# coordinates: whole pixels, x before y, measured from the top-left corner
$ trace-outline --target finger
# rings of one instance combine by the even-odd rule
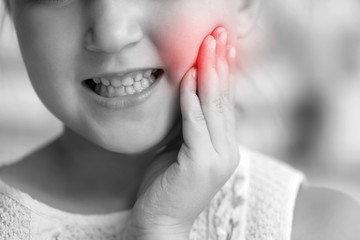
[[[230,69],[235,63],[236,51],[234,46],[228,45],[226,48],[226,57],[229,68],[228,71],[228,90],[229,88],[228,100],[230,104],[235,104],[235,95],[236,83],[235,74],[231,74],[229,73]]]
[[[197,82],[199,99],[202,107],[210,108],[213,107],[213,110],[221,111],[219,100],[221,96],[219,89],[220,85],[216,69],[216,58],[215,60],[216,40],[212,35],[208,35],[205,39],[200,49],[197,64],[198,62],[198,77]]]
[[[226,59],[226,53],[227,55],[226,48],[227,38],[227,34],[226,30],[222,27],[217,27],[213,32],[212,34],[214,37],[218,42],[216,50],[216,54],[219,58]]]
[[[221,27],[217,27],[212,34],[215,38],[217,42],[216,51],[216,67],[219,77],[221,84],[226,83],[228,72],[227,50],[227,33],[225,29]]]
[[[222,99],[223,101],[223,106],[224,110],[223,115],[224,117],[226,137],[228,149],[230,149],[234,144],[237,145],[235,130],[235,123],[234,116],[235,118],[234,107],[234,101],[232,101],[234,93],[234,89],[231,82],[229,78],[229,65],[232,64],[233,52],[233,48],[228,49],[227,42],[227,34],[226,30],[222,27],[217,27],[212,34],[217,40],[216,57],[216,67],[219,78]],[[232,54],[229,57],[228,52]]]
[[[224,113],[226,117],[226,121],[228,124],[228,130],[229,142],[229,146],[234,145],[237,147],[238,141],[237,142],[236,127],[235,106],[235,99],[236,79],[234,75],[230,74],[229,73],[228,80],[228,98],[226,99],[227,103],[225,108]],[[236,53],[235,48],[232,46],[227,46],[227,59],[229,66],[233,66]]]
[[[225,105],[228,104],[229,95],[231,90],[229,84],[229,65],[227,57],[227,33],[225,29],[221,27],[215,29],[214,33],[213,33],[217,40],[216,61],[216,67],[219,78],[221,92],[221,96],[223,99]]]
[[[180,100],[181,110],[183,122],[183,136],[185,145],[190,149],[198,148],[199,146],[206,145],[210,146],[211,143],[207,125],[204,115],[200,106],[200,102],[198,97],[196,93],[197,89],[196,80],[197,72],[195,68],[191,68],[185,75],[181,83],[180,90]]]
[[[230,61],[228,61],[227,34],[226,30],[222,27],[217,27],[212,34],[217,40],[216,55],[216,67],[219,78],[220,92],[223,103],[224,131],[226,135],[223,141],[225,140],[227,141],[222,144],[226,144],[227,150],[224,150],[224,153],[228,153],[231,148],[236,144],[235,136],[235,122],[232,118],[235,116],[234,111],[234,107],[230,95],[233,95],[234,88],[232,88],[230,84],[229,73],[229,67]]]
[[[230,67],[232,69],[234,68],[236,55],[236,51],[235,47],[231,45],[227,45],[226,50],[227,48],[227,60]]]
[[[226,135],[225,123],[223,113],[223,103],[221,93],[221,88],[218,74],[216,68],[216,41],[212,35],[208,35],[205,39],[200,49],[198,60],[198,93],[202,110],[204,114],[210,135],[211,141],[216,151],[220,154],[225,151]]]

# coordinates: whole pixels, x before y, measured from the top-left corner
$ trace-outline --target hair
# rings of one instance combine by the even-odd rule
[[[9,0],[4,0],[4,3],[6,11],[9,11],[10,5]]]
[[[3,50],[4,38],[2,37],[10,33],[9,28],[10,25],[12,25],[10,17],[10,1],[8,0],[0,0],[0,50]]]
[[[4,0],[2,1],[0,0],[0,33],[3,30],[5,21],[7,16],[10,11],[10,4],[9,0]]]

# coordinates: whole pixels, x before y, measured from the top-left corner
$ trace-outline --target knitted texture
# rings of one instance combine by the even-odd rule
[[[123,233],[122,227],[114,227],[117,225],[107,226],[95,225],[91,224],[87,225],[81,224],[70,224],[63,221],[63,219],[46,216],[36,211],[32,211],[23,204],[13,200],[8,195],[3,195],[0,199],[0,206],[8,206],[0,209],[4,209],[0,214],[5,216],[1,218],[1,223],[10,226],[9,230],[6,235],[1,236],[0,240],[16,239],[37,240],[116,240],[120,240]],[[236,172],[216,195],[212,200],[207,208],[201,213],[191,229],[190,240],[219,240],[240,239],[241,228],[241,219],[244,203],[241,191],[243,191],[244,179],[240,172]],[[31,216],[37,227],[30,233],[31,226],[30,224]],[[23,226],[14,221],[23,222],[27,222]],[[22,233],[21,238],[15,238],[20,232]],[[12,215],[13,219],[9,219],[7,215]],[[11,201],[11,207],[7,203]],[[29,204],[35,206],[39,204],[35,202],[37,204]],[[11,188],[5,187],[9,190]]]
[[[233,175],[215,196],[206,210],[202,212],[194,224],[190,236],[190,240],[228,240],[233,239],[239,240],[243,229],[244,204],[245,186],[244,166],[240,165]]]
[[[301,184],[304,180],[304,176],[300,173],[292,169],[288,166],[280,163],[270,158],[254,152],[249,158],[249,185],[248,198],[246,202],[246,223],[245,232],[246,240],[291,240],[291,228],[296,199],[299,188]]]
[[[190,232],[190,240],[290,240],[292,216],[298,189],[303,180],[303,176],[291,168],[279,162],[258,154],[253,153],[241,148],[241,163],[234,173],[196,220]],[[12,188],[0,181],[0,240],[110,240],[122,240],[123,230],[126,225],[128,215],[123,212],[116,213],[109,215],[94,215],[90,216],[67,213],[50,207],[33,199],[28,195]]]
[[[25,207],[19,203],[15,200],[5,195],[0,192],[0,240],[30,240],[30,229],[31,217],[30,210]]]
[[[56,228],[49,232],[44,232],[41,234],[37,234],[36,239],[34,236],[33,240],[37,239],[66,240],[116,240],[121,239],[121,231],[119,231],[114,227],[102,227],[94,226],[68,225],[64,225],[64,226]]]

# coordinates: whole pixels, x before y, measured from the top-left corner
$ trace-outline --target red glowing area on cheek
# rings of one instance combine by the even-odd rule
[[[158,47],[166,69],[168,74],[175,84],[179,83],[184,75],[192,66],[196,66],[200,47],[205,37],[212,32],[215,25],[205,17],[203,18],[189,19],[188,17],[186,22],[181,19],[172,19],[171,25],[166,28],[162,28],[162,30],[157,32]]]
[[[177,38],[173,40],[169,39],[168,46],[169,51],[165,53],[166,64],[167,69],[169,69],[173,79],[180,80],[181,76],[185,74],[189,68],[195,65],[197,61],[199,49],[201,45],[202,41],[198,36],[191,35],[181,38],[183,39]]]
[[[216,24],[206,24],[206,27],[198,28],[192,28],[185,31],[181,31],[181,29],[176,33],[167,38],[167,42],[163,45],[166,46],[163,57],[165,61],[167,72],[174,84],[178,84],[186,73],[191,67],[196,67],[203,62],[208,60],[209,62],[208,56],[206,59],[199,56],[200,50],[204,42],[205,38],[213,32],[216,27],[212,27]],[[213,63],[215,67],[216,51],[213,57]],[[233,41],[229,38],[229,44]]]

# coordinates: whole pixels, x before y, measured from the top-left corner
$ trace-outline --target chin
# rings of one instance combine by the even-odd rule
[[[114,132],[110,133],[102,134],[96,134],[96,136],[91,138],[90,140],[97,145],[109,151],[117,153],[126,154],[139,154],[144,153],[150,150],[159,145],[166,135],[166,131],[161,132],[154,132],[138,134],[128,134],[124,133],[120,134],[114,134]]]
[[[141,154],[149,151],[153,148],[160,143],[161,139],[160,141],[150,141],[146,143],[132,142],[128,142],[120,144],[114,144],[114,142],[103,142],[99,143],[101,144],[100,146],[105,149],[112,152],[124,154]]]

